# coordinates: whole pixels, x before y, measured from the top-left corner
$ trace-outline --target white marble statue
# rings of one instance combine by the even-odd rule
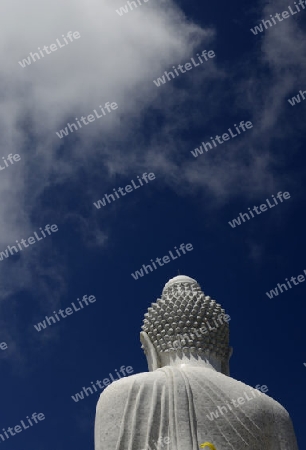
[[[140,335],[141,342],[148,361],[149,372],[133,375],[114,382],[102,393],[97,405],[95,428],[95,450],[197,450],[202,447],[206,450],[294,450],[298,449],[292,424],[288,413],[281,405],[268,396],[229,376],[229,360],[230,356],[228,319],[220,305],[202,292],[200,286],[194,279],[181,275],[172,279],[165,285],[161,298],[148,309]]]

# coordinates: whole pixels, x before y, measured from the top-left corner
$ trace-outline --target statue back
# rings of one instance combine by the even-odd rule
[[[96,450],[154,450],[153,443],[160,442],[161,437],[169,437],[170,445],[160,444],[158,450],[199,450],[201,443],[211,442],[217,450],[297,450],[294,434],[289,416],[284,408],[268,396],[242,383],[209,368],[185,365],[179,367],[167,366],[148,373],[141,373],[115,382],[102,393],[97,408],[96,428],[95,432]]]

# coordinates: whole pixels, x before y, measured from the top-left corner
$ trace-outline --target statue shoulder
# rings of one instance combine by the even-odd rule
[[[122,400],[127,397],[128,394],[131,389],[136,390],[141,387],[152,387],[160,380],[161,385],[164,380],[164,375],[157,370],[153,372],[144,372],[125,377],[115,381],[111,384],[101,393],[100,398],[104,402],[106,398],[111,400],[113,396],[114,397],[118,398],[118,396],[122,398]]]
[[[269,401],[273,403],[273,417],[272,428],[274,436],[274,440],[279,443],[279,449],[282,450],[290,449],[291,450],[298,450],[298,446],[291,418],[288,411],[281,404],[274,400],[269,397]]]
[[[287,410],[277,401],[271,397],[267,394],[263,393],[261,393],[262,404],[265,408],[271,410],[269,411],[273,411],[273,415],[275,419],[278,416],[284,418],[282,419],[286,419],[289,418],[289,414]]]
[[[137,418],[137,425],[144,428],[148,427],[148,418],[150,414],[151,403],[155,398],[153,394],[156,393],[156,398],[161,395],[165,382],[165,374],[161,371],[157,370],[153,372],[146,372],[133,375],[115,381],[102,392],[98,401],[96,410],[95,431],[95,450],[103,450],[113,448],[131,450],[139,442],[139,449],[146,447],[146,434],[139,437],[138,431],[134,429],[133,418]],[[140,446],[141,439],[143,441]]]

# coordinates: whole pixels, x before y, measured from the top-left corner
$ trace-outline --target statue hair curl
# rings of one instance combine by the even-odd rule
[[[164,288],[161,299],[159,299],[149,307],[143,322],[142,330],[146,332],[158,353],[167,352],[176,352],[180,351],[187,354],[188,352],[212,354],[223,361],[227,361],[230,355],[229,338],[229,327],[227,322],[217,320],[219,317],[224,315],[225,311],[217,302],[204,294],[197,282],[178,282]],[[206,327],[207,332],[203,332],[203,327]],[[181,343],[177,345],[178,340]]]

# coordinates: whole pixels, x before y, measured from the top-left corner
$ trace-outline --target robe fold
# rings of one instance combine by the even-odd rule
[[[298,450],[293,429],[289,415],[282,406],[266,395],[261,393],[242,383],[209,368],[187,365],[181,366],[167,366],[148,373],[142,373],[121,379],[112,383],[100,396],[97,406],[95,428],[95,450],[198,450],[203,442],[212,443],[217,450]],[[164,438],[169,440],[169,445],[165,443]]]

